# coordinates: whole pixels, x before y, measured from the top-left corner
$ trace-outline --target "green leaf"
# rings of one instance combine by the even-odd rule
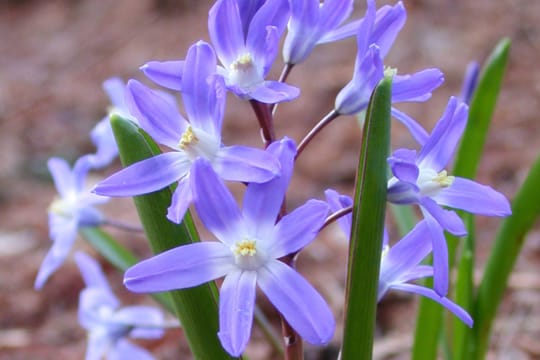
[[[386,77],[376,88],[371,98],[364,126],[356,184],[350,245],[349,249],[348,272],[346,295],[346,312],[342,356],[342,360],[355,359],[371,359],[375,326],[378,284],[384,226],[387,185],[387,163],[390,135],[391,79]]]
[[[518,192],[512,204],[512,215],[505,219],[496,237],[492,252],[488,259],[482,280],[479,287],[476,299],[474,316],[475,324],[473,330],[474,336],[471,340],[470,348],[471,354],[470,359],[484,359],[487,349],[492,325],[507,285],[508,279],[528,233],[540,216],[540,191],[537,190],[540,183],[540,156],[531,169],[524,183]]]
[[[223,349],[217,336],[218,325],[217,291],[214,283],[207,283],[197,287],[169,292],[176,310],[177,315],[183,326],[184,332],[194,357],[198,359],[226,359],[231,358]],[[169,187],[162,190],[133,198],[142,224],[153,252],[159,253],[178,246],[198,241],[198,237],[189,212],[185,216],[183,223],[179,225],[171,222],[166,218],[167,210],[171,201],[172,189]],[[160,150],[151,139],[139,128],[133,123],[114,115],[111,118],[111,123],[119,149],[121,161],[126,166],[150,157],[156,154]]]
[[[135,255],[126,248],[120,244],[106,232],[96,227],[84,227],[80,229],[81,235],[109,262],[118,269],[123,272],[136,263],[140,260]],[[170,295],[163,293],[155,293],[151,296],[166,308],[170,312],[174,314],[174,309]]]

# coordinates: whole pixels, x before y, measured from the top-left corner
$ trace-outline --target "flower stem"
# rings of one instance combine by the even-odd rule
[[[120,221],[115,220],[108,218],[107,218],[103,220],[102,224],[105,225],[115,227],[122,230],[130,232],[142,232],[145,230],[139,225],[135,225],[124,223]]]
[[[324,118],[320,120],[304,138],[300,143],[297,149],[296,159],[302,152],[305,148],[311,141],[323,128],[340,115],[335,109],[331,110]]]
[[[250,100],[250,103],[255,113],[260,126],[262,132],[262,136],[265,148],[272,143],[275,139],[275,134],[273,124],[273,117],[269,105],[255,100]]]
[[[322,227],[321,226],[321,230],[333,222],[346,215],[351,213],[353,209],[353,205],[346,207],[337,211],[333,213],[329,216],[326,219]]]

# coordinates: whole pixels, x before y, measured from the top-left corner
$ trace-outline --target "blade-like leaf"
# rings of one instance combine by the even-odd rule
[[[226,359],[230,358],[223,349],[217,336],[218,326],[217,292],[214,283],[208,283],[197,287],[170,292],[179,319],[183,326],[185,335],[195,358],[208,359]],[[198,241],[189,212],[186,216],[183,223],[179,225],[172,223],[166,218],[167,210],[171,201],[172,191],[169,187],[162,190],[133,198],[142,224],[153,252],[159,253],[178,246]],[[158,148],[145,133],[133,123],[113,115],[110,120],[118,146],[121,160],[125,167],[131,164],[150,157],[156,154]]]
[[[376,311],[378,284],[385,214],[387,185],[387,162],[390,134],[391,78],[385,78],[376,88],[371,98],[365,121],[356,183],[350,246],[349,251],[347,287],[346,292],[346,311],[342,355],[342,360],[353,359],[372,359],[372,353]]]
[[[540,183],[540,156],[531,169],[524,183],[521,187],[512,203],[512,215],[505,219],[496,237],[492,252],[489,257],[485,268],[484,275],[480,284],[476,298],[474,315],[475,323],[473,330],[474,335],[470,342],[470,352],[467,358],[474,359],[484,359],[487,349],[492,324],[506,288],[508,279],[525,240],[526,236],[540,216],[540,191],[537,190]]]

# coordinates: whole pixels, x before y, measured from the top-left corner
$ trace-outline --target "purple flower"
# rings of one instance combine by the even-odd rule
[[[434,272],[433,267],[421,264],[422,260],[431,252],[432,248],[431,234],[426,221],[421,221],[416,227],[392,247],[388,246],[388,236],[385,230],[381,260],[378,290],[378,302],[382,299],[387,292],[392,289],[416,294],[427,297],[437,302],[449,310],[470,327],[473,323],[472,319],[467,312],[447,298],[438,294],[432,289],[417,285],[409,282],[432,276]],[[352,205],[352,198],[339,194],[335,191],[330,189],[325,191],[326,198],[330,206],[331,211],[335,212]],[[350,237],[352,215],[349,214],[338,219],[338,223],[347,236]]]
[[[347,0],[325,1],[321,4],[319,0],[289,0],[291,12],[291,17],[288,24],[288,30],[282,50],[284,61],[289,64],[297,64],[302,62],[309,56],[316,45],[326,42],[339,40],[354,35],[359,24],[359,20],[347,25],[347,31],[343,31],[345,27],[338,28],[343,21],[351,14],[353,7],[353,0]]]
[[[287,0],[259,1],[250,3],[246,0],[218,0],[211,9],[209,13],[209,34],[221,64],[216,70],[224,79],[226,87],[242,99],[252,99],[265,103],[274,103],[291,100],[299,96],[299,89],[277,81],[264,80],[278,52],[280,38],[284,30],[289,17],[289,10]],[[153,61],[144,65],[141,69],[147,76],[160,85],[176,90],[183,91],[182,78],[186,64],[181,61],[157,62]]]
[[[103,220],[103,215],[93,206],[106,202],[108,198],[96,195],[85,189],[85,182],[89,167],[88,163],[82,158],[75,163],[73,171],[65,160],[58,158],[51,158],[48,162],[48,167],[60,197],[54,200],[48,209],[49,235],[53,244],[41,265],[35,281],[35,289],[41,289],[49,277],[62,265],[69,253],[76,238],[79,227],[99,225]]]
[[[98,264],[94,259],[82,252],[77,252],[75,256],[76,261],[86,285],[80,294],[78,315],[80,324],[88,331],[88,343],[86,355],[87,360],[100,360],[106,355],[108,359],[149,359],[155,359],[148,351],[126,340],[128,336],[133,338],[156,339],[163,337],[164,318],[162,312],[156,308],[145,305],[121,307],[119,301],[112,292],[106,279]]]
[[[477,86],[480,69],[479,64],[475,61],[473,61],[468,64],[465,74],[460,95],[460,100],[469,105],[475,90]]]
[[[221,146],[221,130],[225,100],[225,94],[222,78],[213,74],[217,63],[211,46],[201,41],[190,48],[186,61],[186,70],[182,78],[183,98],[189,121],[183,118],[178,112],[175,105],[166,98],[135,80],[129,80],[127,101],[131,111],[139,121],[142,128],[159,143],[169,147],[172,151],[136,163],[114,174],[97,185],[95,192],[102,195],[113,196],[131,196],[144,194],[159,190],[177,181],[178,185],[169,208],[167,216],[170,220],[177,223],[181,222],[199,184],[190,178],[192,166],[197,159],[204,158],[210,163],[213,170],[225,180],[252,182],[266,182],[279,173],[279,163],[275,157],[263,150],[241,146]]]
[[[406,17],[405,8],[401,2],[392,7],[384,7],[375,12],[375,4],[374,0],[368,0],[366,14],[358,27],[357,38],[358,49],[353,78],[338,94],[335,101],[335,109],[339,114],[348,115],[358,113],[366,109],[372,92],[384,75],[383,59],[389,51],[397,35],[405,23]],[[392,103],[427,101],[431,96],[431,92],[444,82],[443,74],[437,69],[428,69],[409,75],[397,75],[395,70],[388,69],[385,71],[393,75],[392,96]],[[424,129],[411,118],[393,107],[391,114],[404,124],[419,143],[423,144],[428,135]]]
[[[233,356],[239,356],[243,351],[250,337],[255,300],[256,283],[294,329],[307,341],[313,344],[325,344],[331,339],[335,324],[331,311],[323,299],[310,284],[293,269],[277,259],[297,252],[310,243],[317,234],[323,224],[328,211],[327,203],[316,200],[311,200],[276,222],[292,172],[295,152],[295,145],[289,138],[269,145],[268,151],[276,155],[282,162],[282,176],[263,184],[250,183],[245,192],[242,213],[231,194],[217,177],[206,160],[200,159],[195,162],[192,175],[200,184],[199,191],[210,196],[196,196],[195,206],[203,224],[218,238],[219,242],[202,242],[178,247],[155,256],[132,267],[125,273],[124,282],[129,290],[137,292],[153,292],[192,287],[220,277],[226,276],[220,291],[219,311],[220,327],[218,335],[224,348]]]
[[[388,161],[394,176],[388,182],[388,201],[397,204],[419,204],[430,230],[433,241],[433,252],[435,268],[435,288],[440,295],[446,295],[448,278],[447,265],[447,248],[443,233],[444,229],[457,236],[464,236],[466,232],[463,222],[455,212],[442,209],[440,205],[464,210],[471,213],[489,216],[506,216],[511,214],[510,204],[505,196],[489,187],[465,178],[450,176],[444,169],[448,163],[463,132],[466,124],[468,113],[468,106],[452,97],[449,101],[445,112],[422,147],[418,154],[415,150],[401,149],[395,151]],[[436,271],[439,269],[446,269],[446,271]]]

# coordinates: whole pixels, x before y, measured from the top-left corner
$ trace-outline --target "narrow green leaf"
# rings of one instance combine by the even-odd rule
[[[480,75],[478,85],[471,101],[467,126],[462,138],[462,142],[457,154],[455,163],[454,174],[461,177],[474,178],[480,159],[496,104],[507,63],[510,46],[510,40],[505,38],[499,42],[487,60]]]
[[[198,359],[226,359],[231,358],[223,349],[217,336],[218,326],[217,291],[214,283],[208,283],[197,287],[169,292],[171,294],[178,318],[182,324],[187,339],[194,357]],[[153,252],[159,253],[178,246],[188,244],[198,240],[188,212],[183,223],[179,225],[170,222],[166,217],[167,209],[171,201],[172,191],[170,187],[159,191],[133,198],[141,221]],[[111,123],[119,149],[121,161],[126,166],[155,155],[158,148],[144,132],[131,122],[114,115],[111,118]]]
[[[385,78],[376,88],[370,101],[364,127],[357,177],[349,252],[347,288],[346,293],[346,311],[342,355],[342,360],[355,359],[371,359],[375,326],[378,283],[384,226],[387,184],[387,162],[390,134],[391,78]]]
[[[130,251],[119,243],[106,232],[96,227],[84,227],[80,229],[81,235],[109,262],[115,267],[122,272],[139,261],[139,259]],[[173,314],[175,313],[171,298],[168,294],[162,293],[156,293],[152,294],[152,297],[166,308],[170,312]]]
[[[513,214],[504,221],[496,237],[492,252],[487,262],[482,280],[477,293],[474,316],[475,324],[473,330],[474,334],[470,346],[471,355],[466,358],[483,360],[487,350],[492,324],[508,283],[508,279],[525,240],[526,236],[540,216],[540,191],[537,190],[540,183],[540,156],[531,169],[524,183],[518,192],[512,204]]]

